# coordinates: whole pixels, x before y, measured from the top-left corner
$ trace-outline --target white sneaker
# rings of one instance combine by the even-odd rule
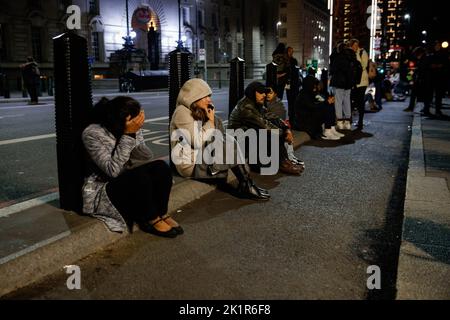
[[[340,137],[337,136],[333,134],[332,130],[330,129],[325,129],[325,130],[322,136],[322,139],[327,140],[340,140]]]
[[[352,126],[350,121],[345,121],[344,124],[344,130],[352,130]]]
[[[341,133],[338,132],[334,126],[332,126],[331,129],[332,133],[336,136],[340,138],[343,138],[345,135]]]
[[[344,130],[344,121],[337,121],[337,128],[340,130]]]

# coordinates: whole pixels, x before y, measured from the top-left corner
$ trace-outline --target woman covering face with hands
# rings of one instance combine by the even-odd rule
[[[153,161],[150,149],[146,146],[141,129],[145,120],[145,115],[139,103],[130,97],[117,97],[111,100],[103,98],[94,106],[92,123],[83,132],[82,137],[84,145],[88,155],[88,170],[83,188],[83,211],[105,222],[111,231],[124,231],[127,226],[132,230],[133,223],[137,223],[142,231],[165,237],[174,237],[184,232],[176,221],[167,214],[169,197],[172,185],[172,177],[170,167],[162,160]]]

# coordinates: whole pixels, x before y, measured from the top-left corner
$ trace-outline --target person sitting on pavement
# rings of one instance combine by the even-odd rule
[[[215,108],[211,99],[212,91],[208,84],[200,79],[191,79],[184,84],[180,91],[176,102],[177,106],[170,122],[170,130],[172,153],[171,159],[180,175],[187,178],[221,182],[226,179],[230,169],[239,181],[238,191],[243,197],[255,200],[269,200],[270,196],[268,191],[257,186],[251,178],[242,153],[233,137],[226,135],[222,121],[215,113]],[[223,138],[223,153],[226,154],[227,141],[232,143],[235,157],[231,163],[222,163],[215,161],[208,165],[204,160],[196,161],[198,155],[203,153],[214,133],[214,129],[219,130]]]
[[[303,172],[304,168],[290,161],[286,150],[284,147],[284,142],[293,143],[293,135],[289,128],[281,119],[277,118],[268,119],[265,110],[264,106],[266,98],[266,94],[269,92],[268,88],[259,82],[256,81],[249,84],[245,90],[245,95],[237,104],[230,115],[228,124],[228,128],[233,129],[241,129],[245,131],[250,130],[256,130],[258,139],[258,142],[261,138],[259,129],[263,129],[268,130],[268,134],[273,130],[278,130],[279,136],[279,148],[278,152],[279,160],[279,170],[284,173],[288,174],[299,175]],[[248,150],[246,150],[246,156],[249,156]],[[260,168],[261,164],[256,165]]]
[[[344,135],[336,131],[335,125],[336,123],[336,115],[334,107],[334,97],[330,96],[324,97],[319,94],[319,87],[320,81],[312,76],[307,76],[304,81],[302,90],[300,92],[296,100],[295,108],[296,112],[296,123],[300,124],[297,130],[307,132],[312,139],[337,140],[341,139]],[[322,125],[324,125],[324,130],[322,129]]]
[[[142,231],[159,236],[173,238],[184,232],[182,228],[168,213],[168,203],[172,185],[172,175],[169,165],[161,160],[153,161],[151,151],[145,144],[142,132],[145,116],[139,102],[129,97],[120,96],[110,100],[103,98],[94,106],[92,123],[82,132],[82,139],[87,155],[87,174],[83,188],[83,212],[104,221],[111,231],[123,232],[128,225],[131,231],[135,221]]]
[[[280,118],[288,127],[290,127],[288,122],[286,118],[287,114],[286,109],[282,101],[278,97],[272,86],[267,86],[269,91],[266,96],[265,107],[265,114],[266,118],[275,120],[274,124],[277,124]],[[300,160],[295,156],[294,151],[293,143],[284,142],[285,147],[287,151],[289,160],[295,164],[299,165],[304,167],[304,161]]]

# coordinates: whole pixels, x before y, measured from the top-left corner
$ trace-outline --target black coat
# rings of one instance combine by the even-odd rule
[[[316,101],[316,94],[314,91],[314,86],[317,81],[313,76],[309,76],[304,79],[303,87],[298,96],[295,103],[295,125],[294,129],[301,131],[307,132],[312,138],[317,137],[321,135],[322,131],[323,115],[320,110],[321,103]]]
[[[339,52],[335,49],[330,57],[330,73],[331,79],[330,86],[335,88],[348,90],[353,88],[355,82],[353,74],[352,65],[357,61],[356,56],[353,50],[346,48],[343,51]]]

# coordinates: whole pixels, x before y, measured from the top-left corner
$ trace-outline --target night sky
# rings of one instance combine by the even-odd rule
[[[411,15],[410,28],[407,33],[409,42],[415,45],[419,45],[423,39],[425,40],[430,44],[436,40],[443,41],[450,41],[450,20],[449,13],[446,9],[448,6],[448,0],[406,0],[406,9],[405,11]],[[426,39],[422,34],[423,29],[428,32]]]

